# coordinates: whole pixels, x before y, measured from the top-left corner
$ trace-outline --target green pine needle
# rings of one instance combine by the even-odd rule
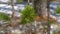
[[[10,19],[10,18],[7,14],[3,13],[0,13],[0,20],[9,21]]]
[[[21,14],[22,19],[21,23],[24,24],[33,22],[36,15],[34,8],[29,5],[27,6],[26,7],[21,13],[22,15]]]

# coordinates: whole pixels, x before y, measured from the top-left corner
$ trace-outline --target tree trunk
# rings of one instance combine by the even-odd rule
[[[46,16],[46,12],[48,12],[46,10],[47,0],[35,0],[34,3],[34,5],[35,9],[39,16],[44,16],[42,15]]]
[[[43,24],[44,24],[46,20],[47,23],[47,9],[46,11],[47,7],[47,0],[34,0],[34,7],[37,13],[41,18],[42,25]],[[51,30],[47,31],[49,34],[51,33],[49,31]],[[44,34],[44,32],[42,33]],[[45,20],[44,21],[44,19],[45,19]],[[48,26],[50,25],[47,25]],[[49,28],[50,29],[49,27],[47,29]],[[45,26],[46,26],[46,25],[45,25]]]
[[[36,12],[40,17],[42,21],[42,23],[45,23],[44,21],[46,21],[47,20],[47,18],[45,18],[47,16],[47,10],[46,9],[48,9],[46,8],[47,7],[47,0],[36,0],[34,1],[34,8],[35,8]],[[45,20],[43,21],[43,20]]]
[[[14,23],[13,25],[10,25],[14,27],[16,26],[16,22],[14,12],[15,14],[14,9],[14,0],[11,0],[12,12],[11,20],[11,24]]]
[[[48,17],[47,22],[47,34],[50,34],[50,20],[49,22],[50,18],[50,14],[49,16],[50,10],[50,6],[49,8],[50,2],[50,0],[47,0],[47,13],[48,15],[47,19]]]
[[[12,12],[12,18],[14,18],[14,0],[11,0]]]
[[[49,18],[52,19],[53,21],[55,21],[55,22],[57,21],[56,18],[53,18],[53,16],[50,16],[51,14],[50,13],[49,3],[50,1],[49,0],[34,0],[34,8],[35,8],[36,12],[40,16],[41,19],[44,19],[42,20],[43,22],[45,21],[48,21],[48,22],[46,22],[47,23],[47,34],[50,34],[50,23],[49,23]],[[47,9],[47,12],[46,9]],[[43,21],[43,20],[45,20]],[[47,3],[48,3],[48,4]]]
[[[30,1],[31,0],[28,0],[28,6],[30,2]]]

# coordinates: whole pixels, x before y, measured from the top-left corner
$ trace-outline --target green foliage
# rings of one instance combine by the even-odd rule
[[[49,24],[53,24],[56,23],[52,20],[48,21],[51,23]]]
[[[60,8],[58,6],[57,9],[55,11],[56,14],[60,14]]]
[[[60,31],[56,32],[52,33],[54,34],[60,34]]]
[[[18,3],[23,2],[23,0],[17,0]]]
[[[30,23],[34,21],[34,18],[36,15],[34,8],[29,5],[27,6],[26,7],[21,13],[22,13],[21,17],[22,15],[22,19],[21,23],[23,24]]]
[[[0,20],[9,21],[10,19],[10,18],[7,14],[3,13],[0,13]]]

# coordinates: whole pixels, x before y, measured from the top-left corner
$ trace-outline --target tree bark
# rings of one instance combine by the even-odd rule
[[[37,14],[38,14],[41,19],[42,24],[46,23],[44,21],[45,16],[46,18],[47,13],[46,8],[47,10],[46,6],[47,8],[47,0],[34,0],[34,9],[35,9]],[[44,32],[42,33],[44,34]],[[38,18],[38,20],[39,20],[39,19]],[[46,20],[45,19],[45,21],[46,21]]]
[[[50,2],[49,0],[34,0],[34,3],[33,4],[34,4],[34,8],[36,10],[36,12],[40,16],[41,19],[44,19],[42,20],[43,22],[45,21],[47,21],[47,31],[48,33],[47,34],[50,34],[50,24],[49,24],[49,19],[51,19],[56,22],[56,18],[53,18],[53,16],[50,16],[51,14],[50,14],[50,8],[49,8],[49,4],[48,4]],[[48,9],[46,10],[46,9]],[[43,20],[45,20],[43,21]]]
[[[14,0],[11,0],[12,12],[12,18],[14,18]]]
[[[11,0],[12,11],[11,20],[11,25],[12,27],[16,27],[16,22],[15,17],[14,13],[15,15],[14,6],[14,0]]]
[[[47,19],[48,17],[47,22],[47,34],[50,34],[50,20],[49,22],[50,18],[50,14],[49,16],[50,10],[50,6],[49,8],[50,2],[50,0],[47,0],[47,15],[48,13]]]
[[[34,5],[35,9],[39,16],[47,15],[46,14],[46,10],[47,0],[34,0]]]

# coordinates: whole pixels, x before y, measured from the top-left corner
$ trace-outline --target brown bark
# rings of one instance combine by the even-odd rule
[[[50,25],[49,21],[50,17],[53,21],[57,21],[53,18],[51,17],[50,16],[49,12],[50,14],[49,9],[50,11],[49,7],[49,3],[47,7],[47,0],[34,0],[34,7],[36,11],[36,12],[39,16],[43,25],[45,23],[45,20],[48,25],[46,26],[48,26],[47,31],[47,33],[51,34],[50,33]],[[48,10],[46,10],[47,8],[48,6]],[[47,13],[47,11],[48,11],[48,12]],[[47,15],[49,16],[46,16]],[[43,31],[43,33],[44,33],[44,32]]]
[[[14,18],[14,0],[11,0],[12,12],[12,18]]]
[[[34,1],[34,5],[36,12],[40,15],[38,16],[46,15],[46,10],[47,0],[36,0]]]
[[[42,20],[47,21],[47,19],[48,19],[46,15],[47,15],[47,9],[46,11],[47,7],[47,0],[34,0],[34,7],[36,11],[36,12],[40,17],[40,19],[44,19]],[[50,17],[53,21],[57,20],[55,19],[51,17]],[[49,13],[49,15],[50,15],[50,14]]]
[[[15,14],[14,9],[14,0],[11,0],[12,11],[11,22],[11,26],[14,27],[16,26],[16,22],[14,12]]]

